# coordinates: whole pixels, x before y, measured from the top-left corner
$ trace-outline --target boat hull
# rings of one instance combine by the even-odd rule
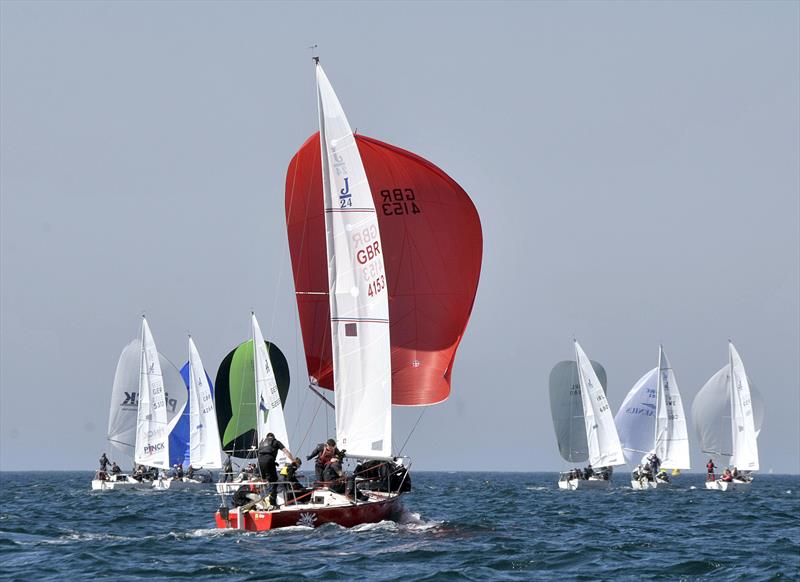
[[[274,511],[230,509],[226,520],[218,510],[215,516],[216,527],[223,529],[237,529],[251,531],[265,531],[284,527],[297,526],[318,527],[327,523],[335,523],[344,527],[351,527],[366,523],[375,523],[396,518],[400,515],[402,506],[401,495],[385,496],[377,496],[373,494],[370,500],[346,505],[318,506],[311,504],[283,507]]]
[[[124,490],[147,489],[151,488],[152,486],[150,481],[144,481],[140,482],[132,479],[130,480],[104,480],[94,479],[92,482],[92,490],[97,491],[117,491]]]
[[[183,477],[185,478],[179,480],[170,478],[164,479],[159,479],[153,482],[152,487],[158,490],[176,490],[202,488],[207,488],[211,483],[190,479]]]
[[[671,484],[670,482],[657,480],[655,481],[641,480],[631,479],[631,488],[634,490],[650,490],[670,488]]]
[[[733,481],[728,482],[720,480],[716,480],[714,481],[706,481],[705,486],[707,490],[714,490],[726,492],[727,491],[748,491],[753,482]]]
[[[558,483],[559,489],[565,490],[594,489],[609,489],[611,485],[611,481],[602,479],[593,479],[591,478],[587,480],[583,479],[578,479],[560,480]]]

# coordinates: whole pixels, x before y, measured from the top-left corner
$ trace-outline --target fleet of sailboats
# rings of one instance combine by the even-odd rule
[[[310,388],[335,408],[337,446],[358,464],[346,491],[318,482],[299,499],[283,494],[277,506],[266,503],[266,483],[260,475],[216,484],[224,502],[214,517],[218,527],[260,531],[293,525],[317,526],[330,522],[348,526],[391,518],[400,512],[402,495],[410,487],[409,459],[393,448],[392,407],[433,405],[448,398],[456,351],[471,313],[480,274],[482,243],[480,220],[468,194],[440,169],[417,155],[371,138],[355,135],[325,72],[315,60],[319,131],[300,148],[288,168],[286,187],[286,222]],[[269,432],[291,449],[284,413],[289,369],[279,349],[265,341],[255,313],[250,314],[251,339],[232,351],[220,366],[216,396],[191,335],[185,383],[176,367],[158,352],[148,321],[142,316],[141,333],[120,354],[113,385],[108,434],[109,443],[149,472],[101,474],[91,482],[93,490],[176,489],[196,484],[192,479],[169,476],[171,441],[176,450],[174,430],[183,417],[186,423],[181,456],[194,468],[222,470],[224,453],[249,461]],[[636,491],[669,487],[669,474],[691,469],[688,424],[675,373],[661,345],[657,364],[632,386],[614,418],[606,393],[607,373],[574,339],[575,360],[558,362],[549,375],[550,406],[560,456],[574,467],[559,476],[559,490],[609,489],[614,467],[627,464],[635,468],[629,485]],[[729,342],[728,363],[710,378],[694,399],[692,413],[702,452],[711,456],[705,489],[727,491],[749,488],[759,463],[757,439],[763,418],[763,401],[746,374],[743,362],[733,343]],[[227,496],[244,485],[254,492],[249,503],[228,505]],[[399,483],[367,477],[367,465],[403,476]],[[732,467],[719,476],[712,472],[714,458]],[[275,461],[285,467],[290,461],[280,452]],[[334,390],[331,404],[319,389]]]

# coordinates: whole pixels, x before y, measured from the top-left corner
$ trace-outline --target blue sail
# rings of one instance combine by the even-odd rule
[[[190,461],[189,437],[190,406],[188,397],[189,383],[189,362],[187,361],[181,369],[180,373],[185,385],[187,392],[187,402],[180,419],[174,427],[169,437],[169,462],[171,466],[178,464],[182,464],[184,468],[188,468]],[[214,386],[206,370],[206,376],[209,387],[211,391],[212,399],[214,396]]]

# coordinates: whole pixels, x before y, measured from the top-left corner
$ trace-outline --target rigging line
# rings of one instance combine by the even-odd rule
[[[417,420],[403,444],[399,452],[398,451],[398,456],[402,454],[408,442],[415,431],[421,420],[427,410],[427,407],[424,407],[421,412]]]
[[[310,423],[309,422],[309,427],[306,432],[300,445],[297,450],[301,450],[305,443],[308,436],[314,425],[314,421],[317,415],[322,404],[322,400],[318,404]]]

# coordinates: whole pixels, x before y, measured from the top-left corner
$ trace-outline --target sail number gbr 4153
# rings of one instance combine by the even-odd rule
[[[380,243],[378,239],[378,231],[376,225],[371,225],[351,235],[353,245],[355,249],[356,260],[361,267],[361,274],[363,279],[367,284],[367,293],[371,297],[386,289],[386,283]]]
[[[419,214],[421,210],[416,202],[416,197],[412,188],[395,188],[391,189],[380,189],[382,213],[387,216],[409,214]]]

